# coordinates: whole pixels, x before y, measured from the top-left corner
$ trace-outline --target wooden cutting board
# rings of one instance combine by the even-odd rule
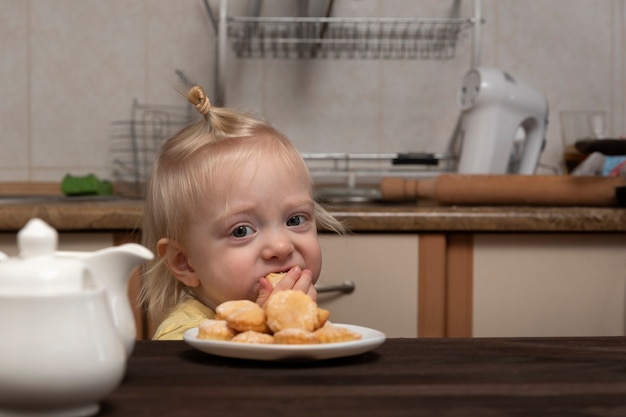
[[[0,196],[41,195],[61,195],[60,182],[0,182]]]

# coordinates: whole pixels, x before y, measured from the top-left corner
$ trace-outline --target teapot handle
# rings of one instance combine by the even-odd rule
[[[8,255],[4,254],[6,253],[0,252],[0,262],[6,259],[8,259]]]

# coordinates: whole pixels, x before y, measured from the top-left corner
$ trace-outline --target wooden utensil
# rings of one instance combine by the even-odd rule
[[[615,177],[598,177],[532,175],[479,175],[443,174],[435,178],[420,180],[384,177],[381,183],[381,196],[383,201],[415,201],[421,199],[433,200],[441,204],[474,205],[489,205],[493,204],[508,205],[595,206],[617,206],[616,188],[626,185],[626,179]]]

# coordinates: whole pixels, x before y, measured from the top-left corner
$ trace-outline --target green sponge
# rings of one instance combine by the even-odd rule
[[[93,174],[89,174],[84,176],[75,176],[68,174],[63,179],[61,185],[61,190],[64,194],[69,196],[76,195],[113,195],[113,184],[109,181],[101,180]]]

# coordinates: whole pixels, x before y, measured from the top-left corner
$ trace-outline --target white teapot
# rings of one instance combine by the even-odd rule
[[[57,231],[39,219],[32,219],[18,234],[19,257],[11,258],[0,252],[0,415],[83,416],[96,414],[99,409],[99,402],[119,385],[125,373],[127,359],[134,345],[135,335],[135,324],[127,294],[128,280],[133,269],[139,264],[152,258],[153,254],[141,245],[128,244],[92,252],[56,252],[58,237]]]

